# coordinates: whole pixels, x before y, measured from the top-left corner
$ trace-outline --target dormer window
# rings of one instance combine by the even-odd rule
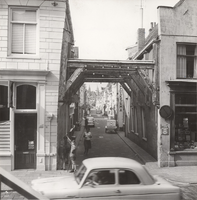
[[[193,44],[178,44],[177,47],[177,78],[182,78],[186,79],[197,78],[197,46]]]

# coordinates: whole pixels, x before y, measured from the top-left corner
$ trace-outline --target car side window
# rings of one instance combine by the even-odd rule
[[[134,172],[133,172],[129,170],[119,170],[118,174],[119,180],[119,184],[122,185],[136,184],[140,184],[140,180],[139,179]]]
[[[101,171],[100,171],[98,175],[100,180],[100,185],[106,185],[115,184],[115,171],[113,170],[103,170]]]
[[[87,178],[85,182],[89,182],[95,185],[104,185],[115,184],[115,171],[113,170],[95,170],[91,172],[90,173]]]

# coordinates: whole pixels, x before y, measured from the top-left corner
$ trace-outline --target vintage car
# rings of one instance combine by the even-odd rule
[[[110,119],[107,119],[107,123],[105,127],[105,133],[112,132],[117,133],[117,129],[116,120],[112,118],[108,118]]]
[[[69,173],[62,177],[47,178],[41,179],[37,179],[32,181],[32,188],[40,193],[45,196],[51,199],[82,199],[87,200],[94,199],[111,199],[115,200],[126,199],[132,199],[145,200],[149,199],[154,200],[180,200],[180,188],[172,185],[168,182],[162,178],[158,176],[151,176],[144,166],[137,162],[133,160],[128,158],[116,157],[99,157],[93,158],[85,159],[82,163],[80,167],[77,171],[73,173]]]
[[[95,127],[95,121],[94,117],[90,116],[87,116],[88,123],[88,127],[89,126]]]
[[[96,114],[102,114],[102,110],[98,109],[96,110]]]

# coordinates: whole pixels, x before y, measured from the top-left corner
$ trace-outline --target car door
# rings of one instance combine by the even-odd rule
[[[95,199],[93,200],[100,199],[108,199],[119,200],[119,194],[117,191],[117,183],[115,175],[115,170],[113,169],[107,169],[103,170],[94,170],[90,172],[79,191],[79,197],[84,200],[87,199]],[[94,183],[89,180],[93,180],[93,178],[95,183]],[[96,175],[97,178],[95,178],[95,173]]]
[[[119,170],[118,171],[118,179],[119,187],[118,185],[119,191],[119,195],[120,199],[128,200],[132,199],[133,200],[152,200],[160,198],[158,196],[154,194],[155,190],[154,191],[154,186],[150,185],[144,185],[140,180],[135,172],[132,171],[127,169],[121,169]]]

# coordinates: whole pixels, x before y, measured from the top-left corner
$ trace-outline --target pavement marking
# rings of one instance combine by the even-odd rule
[[[103,138],[103,136],[99,136],[99,138]]]

